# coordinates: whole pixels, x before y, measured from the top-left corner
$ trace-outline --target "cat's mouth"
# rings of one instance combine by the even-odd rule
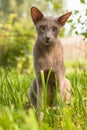
[[[50,41],[46,40],[45,42],[44,40],[44,45],[51,45],[53,43]]]
[[[44,42],[45,45],[50,45],[50,42]]]
[[[53,40],[52,39],[48,40],[44,39],[41,39],[41,41],[44,45],[48,46],[52,44],[53,44]]]

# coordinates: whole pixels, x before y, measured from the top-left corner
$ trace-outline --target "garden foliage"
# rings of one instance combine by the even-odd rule
[[[25,69],[31,68],[30,67],[32,64],[32,60],[31,62],[32,56],[32,47],[33,41],[32,43],[34,36],[34,32],[31,26],[30,27],[30,23],[28,20],[27,22],[22,20],[18,21],[17,18],[16,14],[10,14],[7,21],[4,23],[0,23],[0,67],[8,68],[7,67],[10,69],[11,68],[16,68],[20,70],[18,71],[22,71],[25,67]]]

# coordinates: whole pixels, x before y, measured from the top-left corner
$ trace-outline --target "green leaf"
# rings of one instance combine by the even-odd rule
[[[85,3],[85,0],[80,0],[81,3]]]
[[[66,108],[63,110],[63,116],[64,126],[65,126],[64,130],[77,130],[76,126],[74,124],[71,119],[71,115],[69,110]]]
[[[77,14],[80,12],[77,10],[75,10],[74,13]]]
[[[87,10],[86,8],[85,15],[86,17],[87,15]]]
[[[71,19],[67,21],[69,22],[67,23],[70,23],[74,20]]]

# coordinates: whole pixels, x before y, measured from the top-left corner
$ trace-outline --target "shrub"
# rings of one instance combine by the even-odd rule
[[[20,22],[16,20],[17,16],[13,14],[10,14],[6,23],[4,23],[0,24],[1,33],[0,36],[0,67],[16,68],[17,66],[17,70],[18,68],[20,72],[21,71],[25,69],[28,69],[28,67],[31,63],[32,53],[32,45],[34,36],[34,32],[31,26],[28,25],[30,25],[29,21],[24,21]]]

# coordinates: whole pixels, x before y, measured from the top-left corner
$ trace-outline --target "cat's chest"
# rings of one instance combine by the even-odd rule
[[[63,57],[62,46],[61,46],[57,44],[54,44],[56,45],[51,47],[50,45],[50,48],[41,48],[43,47],[40,48],[36,46],[36,48],[34,50],[34,64],[36,68],[36,66],[40,69],[45,69],[54,68],[54,69],[58,67],[61,63],[63,59]]]
[[[54,50],[54,52],[47,53],[43,55],[40,56],[37,61],[38,65],[40,65],[42,69],[54,68],[58,68],[57,67],[60,63],[61,62],[61,58],[59,57],[61,57],[59,53],[57,51],[57,54]]]
[[[54,62],[54,61],[52,56],[44,55],[46,56],[42,56],[38,58],[38,64],[42,65],[43,66],[52,66]]]

